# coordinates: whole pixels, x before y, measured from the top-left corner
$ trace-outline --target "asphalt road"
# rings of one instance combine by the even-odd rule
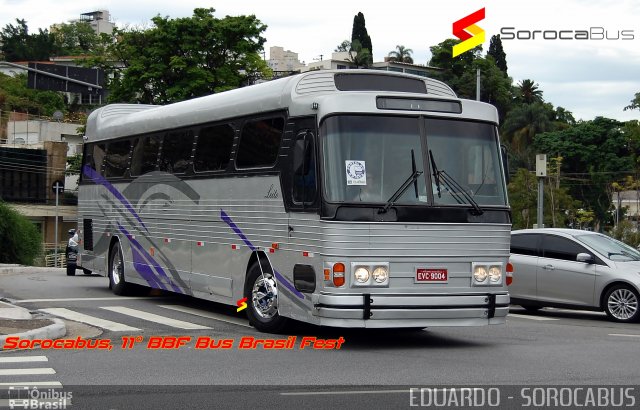
[[[418,331],[370,331],[323,328],[300,324],[287,335],[263,334],[248,326],[245,317],[234,308],[174,295],[147,296],[145,291],[133,297],[116,297],[108,290],[106,277],[79,275],[71,278],[58,273],[0,274],[0,296],[31,310],[59,314],[83,314],[82,319],[99,325],[100,334],[93,339],[104,340],[112,349],[39,349],[0,352],[0,383],[23,382],[58,382],[63,389],[76,392],[73,408],[131,408],[133,402],[136,408],[245,408],[259,405],[264,408],[403,408],[421,402],[410,394],[409,388],[480,386],[506,390],[510,387],[583,385],[597,387],[617,385],[631,386],[640,404],[640,324],[622,324],[609,322],[604,314],[545,309],[533,315],[514,306],[505,326],[473,328],[434,328]],[[241,340],[260,339],[267,342],[294,337],[292,349],[241,348]],[[305,337],[327,340],[345,339],[340,349],[300,348]],[[53,368],[46,374],[3,373],[3,368]],[[43,357],[47,361],[3,364],[1,358]],[[521,403],[502,397],[499,408],[520,408]],[[197,348],[198,338],[215,346],[227,344],[230,348]],[[176,337],[183,337],[184,346],[170,348]],[[83,336],[81,327],[69,336],[72,340]],[[104,327],[108,322],[122,325],[109,330]],[[133,348],[124,348],[123,343],[132,341]],[[152,349],[163,342],[166,348]],[[174,321],[159,323],[167,318]]]

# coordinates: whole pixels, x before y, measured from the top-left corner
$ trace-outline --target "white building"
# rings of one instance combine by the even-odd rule
[[[270,49],[270,57],[268,61],[269,67],[275,72],[288,72],[299,71],[300,67],[304,67],[304,63],[300,62],[298,58],[298,54],[289,50],[285,51],[283,47],[273,46]]]
[[[316,70],[341,69],[345,69],[356,68],[353,63],[349,61],[349,52],[333,52],[330,59],[325,59],[318,61],[313,62],[302,68],[300,72],[312,71]]]
[[[16,147],[36,148],[48,141],[67,143],[67,157],[75,155],[82,154],[83,138],[77,131],[81,124],[69,123],[41,120],[30,120],[28,121],[9,121],[7,127],[7,138],[5,146]],[[65,178],[65,186],[68,190],[73,191],[77,189],[78,183],[78,175],[67,175]]]
[[[628,191],[614,192],[612,196],[612,201],[613,205],[616,209],[621,208],[619,209],[627,208],[626,215],[627,219],[640,220],[640,190],[626,190]]]
[[[108,10],[99,10],[97,11],[89,12],[81,14],[80,21],[88,22],[93,29],[95,33],[99,35],[103,33],[110,34],[112,33],[115,27],[114,23],[110,21],[110,14]]]

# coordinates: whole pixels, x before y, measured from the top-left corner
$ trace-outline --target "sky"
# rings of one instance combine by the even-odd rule
[[[412,49],[415,64],[427,64],[431,56],[428,48],[452,36],[452,23],[484,7],[485,18],[476,24],[485,31],[484,51],[488,49],[490,36],[502,33],[503,46],[507,56],[508,73],[516,83],[528,78],[537,83],[546,101],[571,111],[576,119],[591,120],[597,115],[622,120],[640,119],[639,110],[623,110],[640,90],[640,2],[636,0],[533,0],[527,1],[477,0],[405,0],[399,3],[368,0],[324,0],[315,2],[286,0],[265,1],[243,0],[198,1],[190,0],[83,0],[0,0],[0,28],[14,22],[16,18],[25,19],[32,34],[41,28],[79,18],[80,13],[109,9],[113,23],[121,27],[129,25],[150,26],[150,19],[157,15],[174,18],[191,16],[195,7],[214,8],[216,17],[253,14],[268,27],[264,34],[266,58],[269,58],[269,46],[279,46],[298,53],[300,60],[308,63],[322,56],[326,59],[343,40],[350,39],[354,16],[359,12],[364,13],[368,33],[372,40],[374,61],[380,61],[399,45]],[[589,31],[589,39],[572,39],[576,31]],[[562,31],[565,39],[540,39],[544,31],[549,38]],[[509,33],[519,33],[521,39],[505,40]],[[525,39],[535,30],[540,30],[535,39]]]

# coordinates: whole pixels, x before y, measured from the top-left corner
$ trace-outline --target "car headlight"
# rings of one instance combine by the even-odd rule
[[[483,282],[487,279],[488,275],[487,267],[485,266],[475,266],[473,274],[474,278],[477,282]]]
[[[364,283],[365,283],[369,280],[370,276],[370,274],[369,270],[363,267],[358,267],[354,272],[354,276],[357,282]]]
[[[388,270],[384,267],[379,267],[375,268],[372,275],[374,280],[378,283],[382,283],[386,281],[388,278]]]
[[[500,266],[499,266],[494,265],[489,267],[489,269],[488,273],[490,282],[496,283],[500,281],[501,280],[502,272]]]

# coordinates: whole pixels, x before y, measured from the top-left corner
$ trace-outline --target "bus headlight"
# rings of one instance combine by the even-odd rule
[[[496,265],[493,265],[489,267],[489,271],[488,273],[490,282],[495,284],[500,282],[502,277],[502,274],[501,267]]]
[[[503,281],[502,277],[503,271],[503,263],[499,262],[488,262],[483,263],[472,263],[472,286],[503,286]]]
[[[373,278],[377,283],[381,283],[385,282],[388,278],[388,271],[386,267],[379,266],[381,267],[376,267],[373,272]]]
[[[364,267],[358,267],[354,272],[354,276],[357,282],[361,283],[365,283],[369,281],[370,275],[370,274],[369,270]]]
[[[488,274],[487,267],[482,265],[478,265],[474,267],[473,277],[474,276],[475,281],[480,283],[485,282],[488,276]]]

